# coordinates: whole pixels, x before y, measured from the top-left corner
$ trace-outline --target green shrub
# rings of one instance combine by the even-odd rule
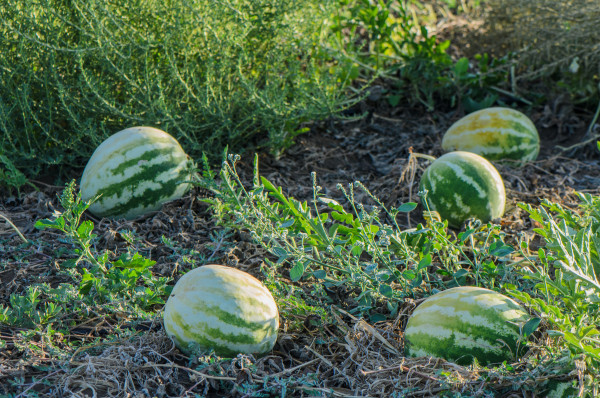
[[[489,107],[497,101],[498,95],[490,87],[506,82],[506,71],[494,71],[497,66],[506,63],[505,59],[491,59],[487,54],[477,55],[472,59],[462,58],[454,59],[448,52],[450,41],[438,39],[429,29],[436,17],[433,5],[413,0],[337,0],[338,4],[332,17],[331,29],[334,34],[329,43],[334,58],[338,59],[338,68],[354,78],[360,76],[367,79],[382,78],[386,85],[385,97],[392,106],[402,103],[424,106],[429,112],[448,103],[451,107],[462,105],[468,111]],[[479,7],[479,2],[461,2],[461,7],[456,8],[456,2],[447,1],[448,5],[461,12]]]
[[[322,194],[313,172],[313,196],[311,201],[300,201],[285,194],[285,187],[278,187],[259,174],[258,157],[254,157],[254,180],[251,185],[243,181],[235,169],[239,156],[230,155],[223,160],[219,181],[206,164],[202,179],[197,184],[212,191],[214,196],[203,200],[209,203],[216,219],[228,228],[244,230],[256,245],[262,246],[273,257],[265,259],[275,296],[295,294],[312,306],[323,307],[332,304],[345,308],[354,315],[367,316],[374,321],[396,316],[401,303],[408,297],[421,297],[446,288],[463,285],[473,285],[495,289],[503,283],[518,283],[514,273],[507,263],[513,248],[504,243],[504,237],[500,227],[475,221],[465,231],[453,236],[447,231],[447,222],[431,218],[425,225],[419,224],[414,228],[402,229],[396,220],[416,208],[417,203],[409,202],[388,209],[362,182],[356,181],[345,186],[338,184],[337,188],[345,200],[341,203]],[[356,198],[355,192],[367,193],[370,203],[361,203]],[[342,292],[343,302],[329,297],[330,292]],[[302,292],[298,286],[310,286],[311,292]],[[288,284],[276,283],[283,275]]]
[[[220,148],[266,147],[278,150],[286,147],[301,130],[301,123],[328,115],[341,107],[339,96],[342,87],[314,56],[329,3],[315,0],[227,0],[219,1],[187,0],[154,1],[76,0],[6,0],[0,10],[0,120],[0,154],[8,157],[17,169],[31,177],[37,175],[50,165],[83,167],[87,157],[102,140],[121,129],[138,125],[154,125],[175,136],[190,155],[197,156],[203,151],[220,154]]]

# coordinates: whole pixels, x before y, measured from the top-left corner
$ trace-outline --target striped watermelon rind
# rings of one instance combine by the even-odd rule
[[[506,198],[503,180],[496,168],[484,158],[474,153],[458,151],[445,154],[434,161],[424,172],[420,181],[420,191],[427,190],[427,194],[423,196],[423,202],[430,210],[437,211],[443,219],[447,219],[449,225],[459,229],[467,219],[475,217],[485,222],[501,217],[504,213]]]
[[[89,208],[90,212],[100,217],[132,219],[157,210],[166,202],[182,197],[190,187],[190,180],[193,164],[176,139],[164,131],[150,127],[133,127],[121,131],[109,137],[98,146],[85,167],[80,184],[82,199],[89,200],[101,195]]]
[[[458,120],[445,133],[442,140],[442,148],[446,151],[466,151],[476,153],[491,161],[516,160],[523,162],[533,161],[537,158],[540,148],[540,140],[538,132],[531,119],[521,112],[513,109],[500,107],[491,107],[474,112]]]
[[[573,386],[573,381],[562,381],[552,380],[547,383],[548,385],[546,390],[543,396],[547,398],[572,398],[578,396],[579,389]]]
[[[263,354],[271,351],[276,341],[279,325],[279,316],[277,306],[270,292],[259,280],[247,273],[234,268],[211,264],[200,267],[186,273],[176,284],[164,308],[164,325],[166,332],[180,349],[187,353],[192,353],[194,349],[205,351],[213,350],[218,355],[224,357],[233,357],[240,353],[247,354]]]
[[[475,287],[456,287],[433,295],[418,306],[409,319],[405,332],[405,350],[407,356],[418,357],[430,356],[442,358],[463,365],[470,365],[475,357],[482,366],[513,360],[520,344],[520,328],[530,317],[523,308],[513,300],[499,293],[487,289]]]

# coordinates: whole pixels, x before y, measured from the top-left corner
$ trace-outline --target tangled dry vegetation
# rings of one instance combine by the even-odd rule
[[[559,70],[562,74],[568,71],[573,75],[598,83],[600,71],[600,32],[597,27],[600,19],[600,2],[593,0],[570,0],[564,1],[542,0],[527,1],[513,0],[492,0],[488,3],[486,20],[490,34],[503,51],[516,51],[522,78],[531,78],[549,74]]]
[[[443,2],[435,1],[426,10],[437,15],[434,31],[439,38],[449,39],[453,45],[449,49],[455,57],[466,56],[470,58],[477,54],[487,53],[498,58],[506,58],[509,62],[496,66],[496,71],[504,69],[509,76],[512,93],[528,95],[528,90],[534,86],[550,96],[567,92],[579,102],[590,101],[594,107],[597,103],[600,79],[600,33],[597,28],[600,17],[600,3],[595,0],[568,0],[564,1],[544,0],[489,0],[476,7],[473,1],[462,1],[464,13],[452,13]]]

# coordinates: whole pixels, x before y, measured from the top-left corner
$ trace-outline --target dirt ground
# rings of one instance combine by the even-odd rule
[[[340,309],[337,313],[338,323],[326,326],[328,340],[316,338],[307,319],[304,333],[288,332],[284,321],[278,342],[272,354],[259,359],[241,356],[232,361],[215,363],[202,369],[196,367],[197,362],[182,355],[165,335],[159,318],[147,323],[131,325],[132,337],[102,343],[97,339],[110,337],[119,320],[101,316],[79,322],[77,314],[72,314],[74,325],[62,340],[92,345],[68,357],[52,356],[41,339],[34,349],[22,344],[25,331],[0,325],[0,334],[7,344],[0,349],[0,395],[61,397],[66,396],[89,397],[200,396],[271,396],[287,389],[292,396],[388,396],[404,388],[409,396],[434,396],[448,387],[438,376],[442,370],[455,376],[454,391],[477,392],[474,396],[494,396],[490,391],[503,391],[500,396],[533,396],[529,393],[511,392],[511,378],[489,375],[487,385],[477,381],[476,372],[444,361],[428,361],[402,358],[400,326],[407,318],[402,312],[396,320],[373,325],[354,318]],[[320,122],[311,126],[311,132],[298,137],[295,145],[278,158],[260,153],[260,173],[295,198],[309,200],[312,196],[311,172],[315,171],[324,195],[343,202],[343,196],[336,186],[359,180],[389,206],[417,200],[418,180],[428,161],[418,158],[416,169],[407,168],[410,151],[436,156],[441,156],[441,137],[449,125],[463,115],[452,112],[428,113],[413,109],[388,107],[384,100],[371,101],[367,99],[348,112],[346,120]],[[501,221],[504,231],[515,237],[533,236],[531,222],[515,204],[523,201],[535,205],[545,198],[572,208],[576,203],[574,190],[600,195],[600,158],[595,141],[562,152],[557,146],[569,147],[583,141],[593,115],[571,107],[569,112],[561,112],[561,99],[528,114],[539,129],[543,147],[538,160],[523,167],[509,164],[496,164],[506,184],[508,207]],[[207,192],[196,189],[181,200],[165,205],[162,211],[135,221],[94,220],[98,237],[96,249],[118,252],[127,246],[119,232],[135,231],[135,246],[141,254],[156,261],[154,272],[161,275],[175,275],[191,266],[186,257],[202,256],[212,262],[235,266],[255,274],[267,254],[237,233],[225,231],[214,223],[202,198]],[[30,283],[47,282],[55,286],[67,278],[58,270],[73,248],[54,231],[39,231],[33,227],[36,220],[50,217],[59,208],[56,197],[63,187],[34,181],[36,187],[18,196],[5,194],[0,199],[0,210],[34,245],[24,245],[8,222],[0,221],[0,304],[7,306],[11,294],[20,294]],[[253,155],[244,153],[238,165],[242,175],[250,179]],[[422,221],[419,207],[399,223],[409,228]],[[172,239],[176,248],[166,246],[160,241],[163,235]],[[407,302],[405,310],[414,309],[414,303]],[[591,133],[599,133],[600,127],[595,126]]]

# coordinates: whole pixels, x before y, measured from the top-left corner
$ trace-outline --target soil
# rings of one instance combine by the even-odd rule
[[[401,338],[398,326],[405,320],[406,312],[393,321],[370,325],[340,310],[338,324],[326,326],[331,341],[325,345],[318,343],[307,316],[305,332],[286,332],[285,321],[278,342],[272,355],[257,359],[242,356],[226,363],[216,362],[205,371],[193,367],[199,363],[181,354],[164,334],[160,320],[132,325],[134,337],[95,345],[96,339],[109,337],[120,320],[101,316],[83,321],[80,314],[72,314],[72,328],[62,338],[65,343],[91,344],[91,348],[75,352],[71,358],[56,358],[46,351],[43,340],[36,344],[37,350],[22,345],[24,329],[0,326],[0,333],[7,344],[0,348],[0,394],[39,394],[43,396],[189,396],[193,393],[209,396],[245,396],[240,391],[245,382],[263,383],[266,392],[304,384],[304,392],[344,397],[359,395],[389,396],[395,385],[416,386],[409,396],[433,396],[442,389],[436,375],[441,371],[454,372],[465,386],[477,379],[472,371],[443,361],[429,362],[400,358]],[[346,202],[337,185],[360,181],[389,207],[411,201],[418,202],[418,180],[428,161],[418,158],[414,168],[409,167],[410,152],[438,156],[443,153],[440,144],[443,131],[463,114],[455,112],[428,113],[414,108],[389,107],[383,97],[373,101],[367,99],[348,112],[345,119],[314,123],[310,132],[297,138],[296,144],[278,158],[265,153],[259,154],[259,172],[289,195],[302,200],[312,200],[312,171],[325,196]],[[206,203],[201,200],[208,192],[197,188],[182,199],[165,205],[160,212],[132,221],[112,221],[85,215],[95,223],[95,250],[117,253],[127,249],[127,232],[133,231],[133,246],[143,255],[156,261],[153,271],[158,275],[175,276],[192,267],[194,259],[230,265],[260,276],[259,267],[268,254],[236,232],[226,231],[212,220]],[[501,222],[504,231],[515,239],[533,237],[532,222],[515,204],[522,202],[538,205],[543,198],[573,209],[577,205],[576,191],[600,195],[600,157],[594,141],[582,146],[592,116],[585,111],[554,112],[561,104],[558,100],[544,108],[528,112],[540,132],[542,149],[538,160],[521,167],[515,164],[496,164],[505,181],[507,196],[507,211]],[[61,210],[57,198],[63,187],[34,181],[36,187],[17,196],[6,193],[0,198],[0,210],[33,245],[24,244],[8,222],[0,221],[0,305],[9,306],[10,295],[23,294],[30,284],[45,282],[54,287],[70,279],[60,270],[65,259],[72,257],[73,247],[54,231],[35,229],[34,222]],[[250,183],[252,172],[252,155],[244,154],[238,165],[241,175]],[[408,228],[422,221],[420,206],[399,222],[401,226]],[[494,389],[506,388],[510,379],[490,380]],[[168,237],[174,244],[165,246],[162,236]],[[562,152],[557,146],[576,146]],[[321,380],[308,382],[312,373]],[[357,200],[368,203],[370,199],[364,195]],[[414,303],[407,303],[406,309],[414,308]]]

